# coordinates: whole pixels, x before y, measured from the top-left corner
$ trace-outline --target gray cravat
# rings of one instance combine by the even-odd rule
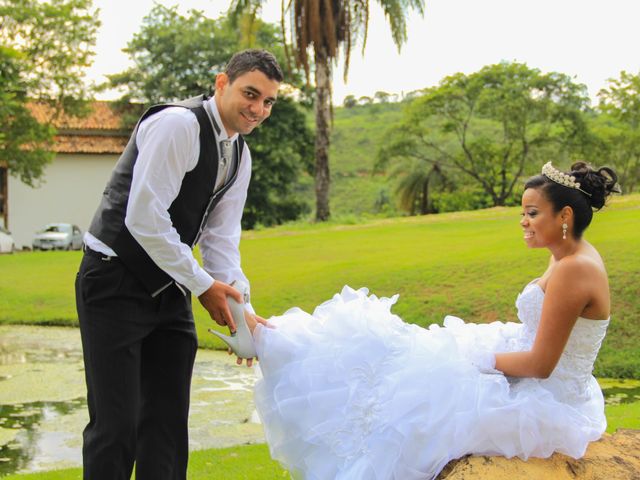
[[[217,191],[224,186],[226,182],[232,167],[233,155],[233,141],[226,139],[219,141],[219,153],[217,177],[216,177],[214,190]],[[221,134],[221,130],[216,121],[209,101],[204,101],[205,110],[209,117],[218,139]]]
[[[220,141],[220,145],[219,162],[217,175],[215,187],[216,191],[220,189],[224,184],[227,178],[229,169],[232,162],[233,156],[233,142],[227,139]]]
[[[220,141],[220,146],[221,152],[220,157],[220,166],[227,169],[232,159],[232,152],[233,142],[227,139]]]

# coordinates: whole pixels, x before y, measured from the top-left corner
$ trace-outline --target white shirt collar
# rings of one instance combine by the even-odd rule
[[[238,136],[238,133],[235,133],[231,138],[227,133],[221,119],[215,99],[215,95],[207,100],[206,101],[210,107],[210,111],[213,115],[215,121],[221,130],[219,136],[217,131],[215,132],[218,137],[219,141],[228,139],[234,142]]]

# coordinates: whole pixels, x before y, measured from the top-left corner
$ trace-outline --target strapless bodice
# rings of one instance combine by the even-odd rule
[[[551,384],[563,384],[563,391],[567,396],[579,399],[586,395],[591,381],[594,364],[609,324],[609,319],[603,320],[595,320],[579,317],[573,328],[564,351],[558,363],[551,376],[545,382]],[[535,281],[526,286],[516,301],[518,316],[523,325],[522,332],[519,341],[523,350],[529,350],[533,345],[541,317],[544,292]]]

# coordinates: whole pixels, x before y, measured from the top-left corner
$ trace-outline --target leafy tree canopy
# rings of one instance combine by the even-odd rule
[[[552,146],[556,155],[563,152],[567,155],[584,145],[587,134],[583,114],[588,102],[586,87],[573,82],[569,76],[557,72],[545,73],[518,63],[502,63],[487,66],[469,76],[461,73],[444,78],[438,86],[424,90],[423,95],[414,100],[406,112],[403,123],[393,130],[391,142],[379,152],[378,168],[383,168],[395,158],[409,157],[456,172],[482,189],[490,199],[492,205],[505,205],[514,193],[514,189],[530,164],[538,165]]]
[[[315,91],[315,165],[316,221],[327,221],[330,217],[329,194],[331,179],[329,164],[329,155],[331,120],[333,108],[331,103],[332,81],[332,69],[341,51],[344,57],[344,76],[346,81],[352,48],[361,41],[363,50],[366,44],[368,29],[370,0],[282,0],[281,30],[293,46],[290,50],[285,43],[287,53],[291,52],[297,66],[304,68],[306,80],[310,80],[311,68],[314,67]],[[407,18],[410,10],[415,10],[421,14],[424,10],[424,0],[377,0],[381,7],[390,26],[392,38],[399,50],[407,38]],[[231,0],[230,12],[235,16],[243,14],[255,20],[264,0]]]
[[[283,68],[285,56],[279,29],[275,26],[256,19],[256,27],[252,38],[245,41],[240,39],[234,23],[230,18],[210,19],[198,10],[189,10],[187,17],[178,13],[177,6],[169,8],[157,3],[143,21],[141,29],[128,44],[124,50],[134,62],[134,66],[123,72],[107,76],[110,82],[102,87],[124,87],[125,93],[122,100],[134,100],[148,104],[183,99],[199,94],[211,94],[216,73],[223,71],[226,64],[234,53],[245,48],[265,48],[274,54]],[[284,70],[286,81],[295,85],[300,83],[300,74]]]
[[[134,66],[125,72],[109,76],[112,87],[125,87],[126,93],[122,100],[136,100],[148,104],[166,102],[211,93],[216,73],[223,71],[227,62],[234,53],[250,46],[239,38],[237,25],[229,18],[211,19],[192,9],[186,17],[178,13],[177,7],[169,8],[156,4],[144,21],[141,29],[128,44],[126,51],[134,61]],[[269,119],[247,138],[251,150],[253,163],[252,181],[243,218],[244,228],[253,228],[256,224],[271,225],[294,219],[307,210],[306,202],[296,197],[294,190],[299,173],[311,170],[313,140],[304,115],[291,99],[280,96]],[[265,48],[272,52],[284,67],[284,51],[278,27],[257,20],[255,33],[251,40],[251,48]],[[300,84],[302,76],[285,70],[285,78],[295,84]]]
[[[640,73],[635,75],[622,71],[619,78],[609,80],[609,85],[599,92],[600,102],[598,110],[603,113],[593,119],[592,127],[599,140],[601,148],[594,152],[601,158],[594,159],[594,163],[602,164],[607,163],[616,168],[623,191],[632,192],[640,182]]]
[[[634,75],[625,71],[621,71],[619,79],[609,79],[609,85],[600,91],[598,95],[600,98],[600,109],[625,122],[635,129],[640,128],[640,73]]]
[[[312,173],[313,159],[313,136],[308,127],[305,115],[290,98],[280,97],[277,102],[269,119],[248,138],[251,149],[253,168],[251,184],[243,217],[243,228],[252,228],[259,224],[266,226],[271,226],[295,219],[309,211],[308,203],[296,195],[295,189],[301,171]]]
[[[55,131],[49,123],[63,111],[78,115],[86,112],[83,100],[86,96],[87,90],[83,82],[84,70],[90,64],[99,20],[90,0],[52,0],[45,2],[34,0],[0,0],[1,43],[0,54],[0,162],[8,166],[10,172],[31,186],[42,174],[44,166],[54,156],[47,150]],[[33,118],[26,104],[31,101],[47,102],[52,106],[53,118],[41,119],[41,125]]]
[[[38,123],[26,105],[26,82],[21,76],[20,53],[15,50],[6,47],[0,46],[0,114],[0,167],[6,167],[13,174],[29,185],[33,185],[34,181],[42,175],[43,167],[52,159],[53,155],[47,148],[54,134],[54,129],[48,125]]]
[[[343,106],[346,108],[352,108],[356,106],[357,105],[357,101],[355,97],[355,96],[350,94],[345,97],[343,101]]]

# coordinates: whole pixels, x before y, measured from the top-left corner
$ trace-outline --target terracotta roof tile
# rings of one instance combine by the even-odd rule
[[[122,136],[86,135],[60,135],[54,137],[54,142],[52,150],[57,153],[78,153],[101,154],[120,154],[124,149],[128,141],[128,137]]]
[[[85,117],[76,117],[63,114],[53,122],[59,133],[54,138],[53,151],[57,153],[119,154],[125,149],[132,128],[123,127],[122,122],[123,110],[119,108],[112,102],[95,101],[90,104],[91,112]],[[47,122],[52,116],[53,110],[48,104],[32,102],[28,105],[34,117],[38,122]],[[130,110],[139,109],[139,106],[131,105]]]
[[[123,129],[122,120],[122,113],[113,102],[97,101],[93,101],[90,106],[91,112],[85,117],[74,117],[63,113],[53,123],[56,128],[60,130],[69,129],[111,130],[119,130]],[[53,115],[53,111],[52,107],[44,103],[37,103],[33,102],[28,105],[35,119],[40,122],[47,122]]]

